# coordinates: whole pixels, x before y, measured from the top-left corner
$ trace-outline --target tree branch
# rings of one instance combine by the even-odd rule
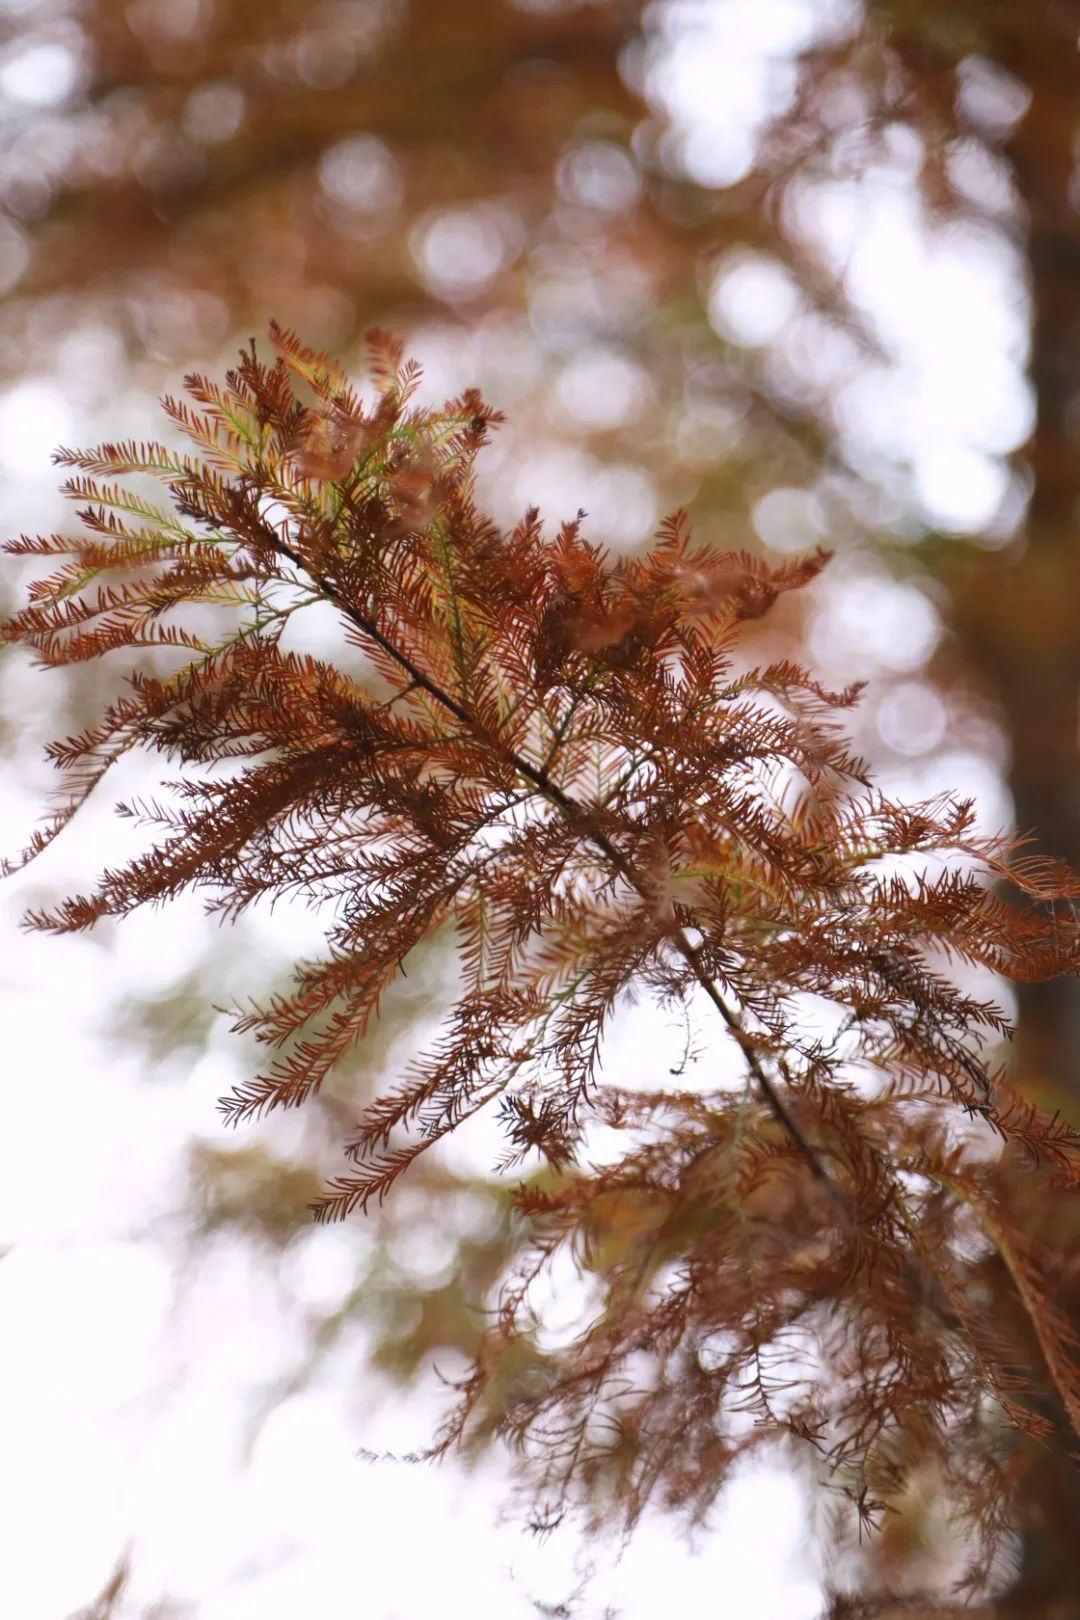
[[[681,928],[674,937],[675,947],[741,1047],[749,1069],[767,1107],[798,1148],[814,1176],[850,1222],[854,1219],[849,1200],[833,1180],[815,1146],[811,1143],[765,1071],[739,1019],[700,962],[699,954]],[[321,594],[388,655],[409,676],[408,690],[423,690],[468,729],[475,729],[475,721],[469,710],[434,681],[367,616],[348,600],[332,581],[312,571],[302,556],[267,524],[263,530],[272,547],[305,573]],[[599,849],[640,897],[647,894],[628,860],[603,832],[588,826],[589,812],[555,783],[544,767],[538,768],[513,749],[504,745],[502,753],[515,770],[563,813]]]

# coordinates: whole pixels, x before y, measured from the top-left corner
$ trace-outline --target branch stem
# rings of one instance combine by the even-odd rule
[[[700,962],[699,953],[681,929],[674,936],[675,949],[692,970],[698,982],[740,1046],[750,1072],[769,1111],[798,1148],[814,1176],[849,1221],[853,1218],[850,1203],[829,1173],[816,1147],[812,1144],[766,1072],[740,1020]],[[476,721],[468,709],[449,694],[388,637],[371,618],[352,605],[332,581],[312,571],[299,553],[267,525],[266,532],[272,546],[311,578],[320,593],[340,610],[361,632],[377,644],[409,677],[409,689],[421,689],[470,731],[476,729]],[[565,815],[601,851],[624,880],[643,898],[646,892],[630,862],[602,831],[589,826],[589,811],[553,781],[545,767],[537,767],[509,746],[503,745],[504,756],[514,769]]]

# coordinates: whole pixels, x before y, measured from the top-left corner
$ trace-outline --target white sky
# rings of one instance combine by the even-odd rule
[[[515,1524],[495,1525],[500,1486],[495,1476],[357,1462],[359,1444],[405,1449],[430,1435],[437,1402],[393,1395],[364,1370],[361,1336],[333,1359],[322,1381],[274,1411],[245,1462],[245,1424],[251,1390],[291,1365],[303,1348],[303,1305],[334,1298],[364,1237],[313,1231],[279,1276],[258,1252],[220,1244],[178,1290],[174,1255],[153,1222],[176,1207],[184,1148],[193,1135],[225,1144],[212,1104],[241,1058],[221,1044],[190,1075],[174,1070],[147,1083],[136,1050],[119,1057],[95,1029],[101,1007],[134,987],[161,988],[198,958],[206,936],[196,909],[127,921],[107,942],[24,937],[15,926],[23,905],[73,881],[123,847],[125,831],[92,810],[45,861],[0,892],[0,973],[8,1079],[0,1160],[0,1317],[5,1326],[0,1411],[2,1441],[0,1612],[28,1620],[60,1620],[99,1589],[125,1545],[134,1546],[131,1614],[162,1595],[193,1603],[200,1620],[283,1620],[329,1612],[408,1620],[420,1615],[532,1617],[532,1597],[555,1603],[573,1591],[581,1548],[572,1531],[536,1545]],[[929,515],[958,532],[980,525],[1004,496],[1003,455],[1026,436],[1031,412],[1025,383],[1026,315],[1016,264],[997,237],[927,236],[919,227],[902,150],[892,171],[819,189],[813,201],[837,257],[896,363],[841,392],[840,418],[869,464],[905,463]],[[691,1557],[669,1523],[647,1520],[620,1563],[605,1549],[581,1612],[599,1617],[609,1603],[627,1620],[721,1611],[748,1620],[813,1620],[819,1605],[798,1488],[780,1473],[757,1472],[733,1489],[699,1555]],[[828,21],[842,28],[847,8],[779,0],[722,0],[677,6],[667,51],[653,60],[650,93],[671,112],[684,163],[700,179],[728,185],[746,171],[755,130],[791,91],[782,53]],[[870,660],[897,685],[878,722],[902,754],[932,754],[945,724],[918,672],[939,631],[933,603],[917,589],[858,572],[836,580],[817,631],[821,658]],[[7,526],[48,529],[58,520],[48,453],[57,442],[90,442],[101,430],[63,401],[54,376],[27,377],[0,396],[0,463],[8,481]],[[710,307],[719,332],[751,345],[774,340],[798,314],[797,295],[775,267],[732,262],[717,279]],[[0,783],[0,843],[8,850],[29,830],[47,780],[33,760],[49,726],[37,675],[8,659],[0,678],[3,713],[23,716],[25,777]],[[29,107],[60,104],[78,76],[59,44],[11,54],[0,68],[0,88]],[[425,224],[415,251],[438,256],[442,233],[465,231],[477,275],[500,249],[497,229],[469,216]],[[977,750],[924,768],[979,789],[995,825],[1008,813],[996,775]],[[651,1041],[639,1011],[616,1036],[615,1061],[638,1054],[645,1084]],[[610,410],[648,384],[607,356]],[[648,496],[611,473],[609,527],[617,539],[620,506]],[[571,401],[582,382],[570,367],[560,386]],[[787,511],[775,504],[761,515],[763,533]],[[357,183],[340,152],[338,189]]]

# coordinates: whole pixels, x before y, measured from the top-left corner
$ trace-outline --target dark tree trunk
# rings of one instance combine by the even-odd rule
[[[1037,407],[1034,433],[1023,454],[1033,482],[1023,541],[1005,556],[989,590],[985,582],[986,558],[967,571],[971,589],[957,591],[957,623],[986,688],[997,698],[1007,722],[1013,751],[1009,778],[1018,832],[1035,834],[1039,851],[1062,857],[1080,871],[1080,215],[1076,207],[1074,140],[1080,124],[1080,4],[1066,3],[988,7],[983,15],[998,62],[1025,83],[1033,100],[1005,146],[1023,205],[1032,316],[1030,372]],[[1020,1571],[1004,1608],[1018,1620],[1080,1613],[1080,1471],[1075,1460],[1076,1440],[1062,1413],[1054,1413],[1059,1438],[1050,1449],[1033,1454],[1031,1488],[1024,1491]],[[1019,1083],[1035,1099],[1080,1119],[1080,979],[1066,978],[1021,988],[1014,1072]]]
[[[1038,832],[1040,847],[1080,868],[1080,307],[1080,217],[1073,203],[1074,143],[1080,100],[1080,6],[1049,6],[1044,48],[1025,74],[1033,99],[1009,146],[1014,172],[1027,213],[1032,330],[1030,373],[1036,399],[1036,424],[1028,455],[1033,481],[1026,533],[1027,551],[1016,572],[1023,574],[1025,618],[1020,636],[1007,642],[998,680],[1014,746],[1011,778],[1018,828]],[[1080,1472],[1075,1459],[1076,1441],[1060,1413],[1057,1444],[1036,1462],[1043,1476],[1023,1539],[1019,1578],[1009,1598],[1017,1616],[1057,1615],[1078,1602],[1080,1575],[1076,1538],[1080,1528]],[[1080,980],[1070,976],[1021,991],[1017,1062],[1022,1082],[1076,1117],[1080,1112]],[[1024,62],[1006,63],[1024,74]]]
[[[1062,857],[1080,871],[1080,147],[1080,0],[953,0],[941,7],[878,0],[877,9],[890,47],[902,57],[914,95],[927,100],[930,127],[947,128],[953,117],[958,59],[973,53],[995,62],[1027,87],[1032,101],[1003,144],[1022,207],[1017,225],[1026,255],[1031,313],[1030,377],[1037,407],[1033,434],[1017,458],[1032,481],[1024,535],[997,556],[958,545],[943,568],[953,596],[953,617],[969,669],[1001,710],[1013,750],[1008,775],[1018,833],[1033,835],[1038,852]],[[1030,1446],[1030,1471],[1020,1493],[1020,1558],[1017,1578],[995,1612],[1020,1620],[1051,1620],[1080,1614],[1080,1447],[1062,1411],[1046,1408],[1058,1433],[1050,1448]],[[1080,1121],[1080,978],[1020,987],[1018,1029],[1012,1057],[1014,1080],[1038,1103]],[[1065,1304],[1080,1318],[1080,1298]]]
[[[1041,55],[1030,67],[1031,105],[1009,146],[1014,172],[1027,211],[1029,269],[1033,319],[1030,374],[1036,397],[1036,428],[1027,453],[1033,480],[1023,563],[1024,634],[1006,643],[998,682],[1013,738],[1012,786],[1019,829],[1037,830],[1041,847],[1080,868],[1080,632],[1080,217],[1073,203],[1074,144],[1080,100],[1080,6],[1054,7],[1059,22]],[[1061,979],[1022,991],[1019,1062],[1025,1078],[1035,1086],[1049,1086],[1080,1104],[1080,985],[1076,979]]]

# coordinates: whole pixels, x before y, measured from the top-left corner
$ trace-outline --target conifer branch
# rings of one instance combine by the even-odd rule
[[[713,979],[701,968],[698,954],[681,929],[673,937],[673,943],[740,1046],[752,1076],[774,1117],[796,1144],[817,1179],[848,1220],[852,1216],[851,1208],[761,1065],[751,1040],[747,1037],[736,1015],[724,1000]],[[399,665],[410,682],[392,701],[412,690],[423,690],[462,724],[472,729],[476,726],[472,715],[386,636],[371,619],[357,610],[328,579],[312,573],[303,558],[269,529],[266,542],[310,578],[320,594]],[[564,814],[605,857],[642,898],[646,895],[630,864],[604,834],[588,826],[588,812],[553,781],[545,767],[536,767],[511,748],[502,750],[513,769]]]
[[[459,1124],[497,1102],[509,1168],[536,1154],[546,1168],[516,1191],[522,1247],[435,1450],[495,1432],[528,1457],[539,1501],[635,1520],[652,1494],[700,1515],[740,1459],[771,1439],[808,1447],[864,1524],[900,1493],[907,1470],[934,1466],[975,1530],[997,1525],[1008,1476],[985,1403],[1031,1434],[1044,1371],[971,1301],[980,1243],[993,1242],[1070,1417],[1080,1414],[1079,1352],[1049,1297],[1050,1256],[1033,1257],[1014,1210],[1050,1231],[1047,1209],[1080,1193],[1080,1133],[1013,1093],[988,1052],[1008,1023],[944,970],[954,962],[1031,980],[1078,970],[1075,876],[974,831],[971,805],[946,799],[905,807],[877,793],[838,725],[859,691],[830,692],[789,659],[733,675],[731,644],[779,595],[816,577],[825,553],[776,565],[694,543],[683,514],[666,521],[648,554],[613,562],[571,523],[546,540],[534,511],[507,537],[474,507],[471,468],[495,416],[472,391],[434,412],[409,408],[417,373],[383,334],[372,336],[375,404],[365,407],[339,366],[275,327],[272,365],[247,350],[223,387],[198,377],[168,413],[205,459],[134,443],[60,453],[90,536],[9,542],[53,569],[1,632],[54,666],[150,645],[185,660],[170,676],[142,669],[96,724],[49,750],[66,788],[61,808],[22,852],[30,860],[59,833],[117,760],[140,746],[182,766],[169,800],[118,807],[157,829],[154,847],[28,923],[67,932],[201,886],[224,916],[288,893],[333,908],[324,958],[298,965],[291,990],[237,1014],[272,1060],[221,1105],[229,1122],[315,1103],[322,1085],[350,1063],[406,959],[449,922],[456,926],[463,988],[431,1046],[368,1106],[315,1218],[340,1218],[377,1203]],[[622,1000],[641,991],[684,1009],[702,991],[743,1055],[741,1087],[620,1087],[595,1073],[609,1019]],[[529,1289],[561,1252],[588,1269],[604,1297],[592,1322],[559,1350],[542,1349]],[[291,615],[322,598],[394,691],[387,700],[327,661],[283,650]],[[131,472],[163,479],[176,511],[128,496],[114,481]],[[798,1008],[806,996],[837,1011],[835,1033],[808,1030]],[[618,1132],[622,1157],[591,1165],[589,1129]],[[207,607],[237,621],[220,640],[207,632]]]

